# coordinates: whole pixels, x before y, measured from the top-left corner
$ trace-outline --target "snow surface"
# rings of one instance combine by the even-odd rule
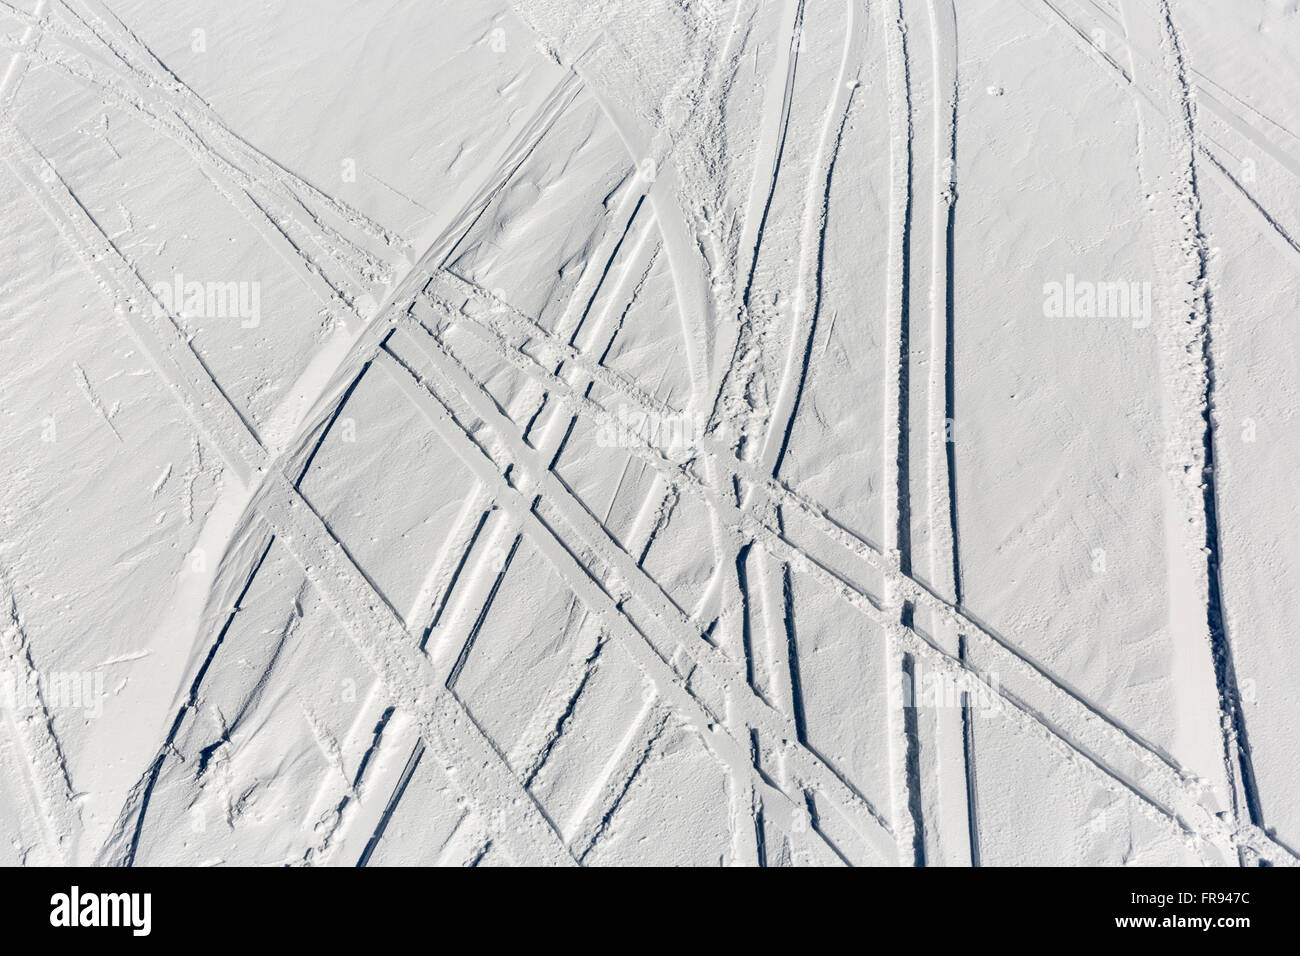
[[[1287,0],[9,0],[2,3],[0,298],[0,864],[348,865],[1281,865],[1299,862],[1300,352],[1300,4]]]

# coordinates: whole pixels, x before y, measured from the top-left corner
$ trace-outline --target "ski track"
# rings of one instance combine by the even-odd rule
[[[15,778],[23,781],[33,825],[39,830],[49,864],[66,864],[75,858],[81,835],[80,813],[76,805],[65,757],[47,703],[41,673],[34,661],[14,592],[6,572],[0,568],[0,604],[7,619],[0,623],[0,659],[5,663],[5,676],[13,682],[0,688],[0,697],[23,695],[26,699],[0,700],[5,719],[0,725],[7,731],[8,741],[17,752],[19,767],[10,767],[9,746],[0,738],[0,765]]]
[[[1226,633],[1219,568],[1221,549],[1218,530],[1217,486],[1215,472],[1215,423],[1216,415],[1213,340],[1213,306],[1207,276],[1209,251],[1202,227],[1195,147],[1197,110],[1189,85],[1181,38],[1167,1],[1161,0],[1158,10],[1178,99],[1176,122],[1180,147],[1186,154],[1174,158],[1185,171],[1185,181],[1177,196],[1183,207],[1179,220],[1186,234],[1183,240],[1190,276],[1191,310],[1188,318],[1196,362],[1189,371],[1190,387],[1196,390],[1199,407],[1196,424],[1185,429],[1194,446],[1187,458],[1201,465],[1201,494],[1198,511],[1193,511],[1193,522],[1203,529],[1205,613],[1223,736],[1223,754],[1234,816],[1239,827],[1245,823],[1260,829],[1264,826],[1236,675],[1230,635]],[[1240,862],[1255,862],[1243,854]]]
[[[900,0],[879,5],[887,69],[890,157],[889,259],[884,321],[885,332],[884,371],[885,406],[882,475],[886,493],[882,495],[883,558],[902,575],[911,575],[911,513],[909,488],[910,368],[908,340],[910,249],[913,169],[912,114],[906,32]],[[900,859],[917,859],[922,823],[907,756],[910,752],[908,706],[903,691],[904,657],[895,639],[895,627],[889,627],[885,636],[885,654],[889,671],[889,749],[892,810],[898,835]],[[889,623],[900,628],[910,625],[910,608],[891,586],[884,595],[884,603],[892,608]]]

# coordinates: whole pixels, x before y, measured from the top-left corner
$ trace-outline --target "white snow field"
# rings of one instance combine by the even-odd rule
[[[0,865],[1295,865],[1300,856],[1300,95],[1300,3],[1283,0],[2,0],[0,30],[8,63],[0,89]]]

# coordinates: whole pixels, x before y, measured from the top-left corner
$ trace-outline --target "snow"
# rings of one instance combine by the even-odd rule
[[[1292,0],[390,0],[15,0],[0,7],[8,65],[0,82],[0,303],[0,865],[1289,865],[1300,861],[1300,757],[1292,728],[1300,707],[1297,366],[1300,11]]]

